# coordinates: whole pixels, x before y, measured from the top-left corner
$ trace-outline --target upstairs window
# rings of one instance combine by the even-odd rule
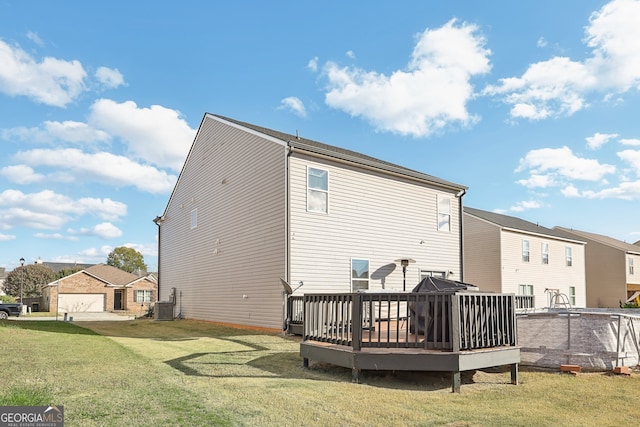
[[[191,211],[191,229],[193,229],[197,227],[197,208],[196,208]]]
[[[328,171],[316,168],[308,167],[307,170],[307,211],[314,212],[328,213]]]
[[[567,247],[565,248],[566,266],[571,267],[572,265],[572,249],[571,247]]]
[[[548,243],[542,243],[541,245],[541,249],[542,259],[541,257],[542,264],[549,264],[549,247]]]
[[[369,289],[369,260],[357,259],[353,258],[351,261],[351,287],[353,292],[360,290],[365,290]]]
[[[523,240],[522,243],[522,261],[525,262],[529,262],[530,260],[530,250],[529,241],[527,240]]]
[[[629,274],[632,275],[634,274],[634,258],[630,257],[628,258]]]
[[[438,219],[437,217],[438,225],[438,230],[447,232],[451,231],[451,198],[447,196],[438,195],[437,203]]]

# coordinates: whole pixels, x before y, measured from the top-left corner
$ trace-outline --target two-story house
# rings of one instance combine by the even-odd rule
[[[640,250],[638,246],[603,235],[561,227],[554,227],[554,229],[576,238],[587,242],[586,252],[587,307],[602,307],[613,308],[618,307],[629,299],[633,300],[638,297],[640,290]]]
[[[519,218],[468,207],[464,207],[464,268],[466,281],[476,285],[483,291],[511,293],[522,296],[532,296],[533,308],[540,308],[570,304],[571,306],[582,307],[587,306],[585,271],[585,242],[577,237],[571,238],[557,230],[547,228]]]
[[[431,275],[462,280],[461,235],[462,198],[467,187],[348,150],[213,114],[205,114],[164,213],[155,219],[159,233],[159,269],[160,301],[174,296],[176,314],[190,318],[279,329],[283,326],[281,277],[296,290],[295,295],[318,292],[352,292],[360,290],[411,290],[423,276]]]

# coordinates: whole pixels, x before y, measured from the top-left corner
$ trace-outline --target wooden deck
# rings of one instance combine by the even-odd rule
[[[515,313],[513,298],[498,299],[504,295],[474,294],[470,300],[467,295],[452,294],[429,296],[403,293],[399,294],[362,294],[305,296],[304,339],[300,346],[300,353],[307,368],[310,360],[328,363],[352,369],[353,380],[358,382],[361,370],[431,371],[450,372],[452,380],[452,391],[460,392],[460,373],[464,371],[509,365],[511,372],[511,383],[517,384],[520,359],[520,348],[515,345]]]

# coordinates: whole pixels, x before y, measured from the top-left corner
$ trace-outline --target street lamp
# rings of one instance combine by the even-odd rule
[[[21,275],[20,292],[20,296],[21,310],[21,312],[23,308],[21,307],[24,307],[23,298],[23,293],[24,273],[24,266],[25,260],[22,256],[19,261],[20,261],[21,265]]]
[[[415,263],[415,260],[414,260],[410,258],[402,258],[394,260],[396,263],[400,263],[402,267],[403,275],[403,291],[406,291],[406,274],[407,266],[411,263]]]

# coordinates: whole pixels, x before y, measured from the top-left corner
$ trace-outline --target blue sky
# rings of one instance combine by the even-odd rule
[[[176,2],[138,1],[80,2],[0,0],[0,267],[15,268],[19,260],[100,263],[115,246],[130,246],[142,252],[151,271],[157,269],[157,229],[152,219],[162,213],[204,113],[214,113],[353,150],[470,187],[464,201],[467,206],[509,214],[550,227],[558,225],[603,234],[632,243],[640,239],[640,41],[640,0],[591,1],[483,2],[381,1],[352,2],[248,1],[226,2],[196,1]]]

